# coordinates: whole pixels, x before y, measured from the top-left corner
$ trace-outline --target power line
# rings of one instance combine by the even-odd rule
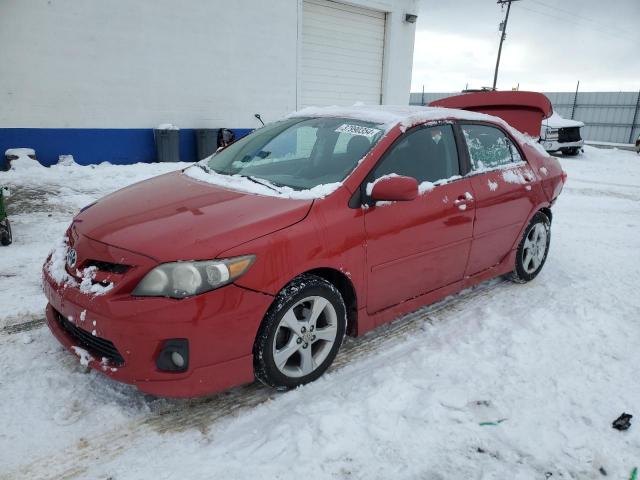
[[[576,18],[585,20],[600,25],[604,23],[598,20],[576,13],[570,10],[565,9],[555,5],[550,4],[540,0],[531,0],[532,2],[544,7],[552,9],[555,11],[560,11],[569,14],[572,18]],[[621,28],[616,25],[616,29],[632,35],[635,33],[622,28]]]
[[[548,19],[551,18],[561,22],[565,24],[570,23],[580,27],[589,28],[606,35],[616,39],[624,39],[632,41],[636,41],[638,39],[634,39],[621,34],[617,31],[611,30],[606,30],[595,28],[590,25],[586,25],[583,23],[577,23],[581,20],[568,16],[561,16],[555,15],[545,11],[541,11],[522,6],[521,8],[527,11],[543,16]],[[599,25],[603,25],[600,22]]]

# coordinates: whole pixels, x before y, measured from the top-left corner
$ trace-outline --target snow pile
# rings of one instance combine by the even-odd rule
[[[302,190],[296,190],[287,186],[278,186],[273,184],[267,180],[260,178],[255,182],[245,176],[235,175],[225,175],[206,169],[206,159],[198,164],[184,170],[184,174],[194,179],[232,190],[261,195],[292,199],[321,199],[332,193],[340,187],[343,183],[339,182],[318,185],[310,189]]]
[[[170,123],[164,123],[159,125],[154,129],[159,130],[179,130],[179,127]]]
[[[30,148],[10,148],[5,151],[5,156],[17,156],[15,157],[24,156],[35,156],[35,150]]]
[[[19,153],[16,158],[10,159],[10,170],[18,171],[27,170],[40,170],[46,168],[36,160],[35,160],[24,153]],[[19,149],[22,150],[28,150],[26,149]]]
[[[59,155],[59,158],[57,164],[63,166],[72,166],[77,165],[73,156],[74,155],[67,154],[65,155]]]

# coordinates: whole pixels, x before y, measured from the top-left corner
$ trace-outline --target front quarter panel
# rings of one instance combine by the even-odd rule
[[[331,268],[342,272],[350,279],[355,289],[359,304],[364,301],[365,255],[364,216],[361,208],[352,209],[347,206],[351,194],[344,186],[328,197],[315,201],[307,218],[295,225],[223,252],[220,257],[230,257],[248,254],[256,254],[256,260],[248,272],[234,283],[240,286],[272,295],[276,295],[286,284],[301,273],[318,268]]]

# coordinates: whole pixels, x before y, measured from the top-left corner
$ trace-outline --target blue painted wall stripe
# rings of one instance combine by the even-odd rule
[[[7,149],[23,147],[33,148],[39,161],[47,167],[58,162],[58,155],[71,154],[77,163],[84,165],[100,163],[106,161],[115,164],[130,164],[140,162],[156,162],[156,152],[153,133],[153,129],[82,129],[68,128],[60,129],[38,128],[0,128],[0,166],[4,166],[5,159],[4,153]],[[196,142],[194,129],[180,129],[180,156],[182,161],[192,162],[196,160]],[[253,129],[232,129],[238,138],[248,134]]]

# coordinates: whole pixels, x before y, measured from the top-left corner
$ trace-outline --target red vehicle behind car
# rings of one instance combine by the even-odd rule
[[[174,397],[205,395],[255,380],[283,390],[317,379],[333,361],[345,334],[357,336],[416,308],[503,273],[521,282],[532,280],[544,265],[549,247],[552,205],[562,189],[564,174],[557,160],[498,118],[462,110],[398,107],[331,108],[304,111],[258,130],[194,166],[125,188],[94,203],[75,217],[64,239],[44,264],[48,326],[60,342],[96,370],[152,394]]]

